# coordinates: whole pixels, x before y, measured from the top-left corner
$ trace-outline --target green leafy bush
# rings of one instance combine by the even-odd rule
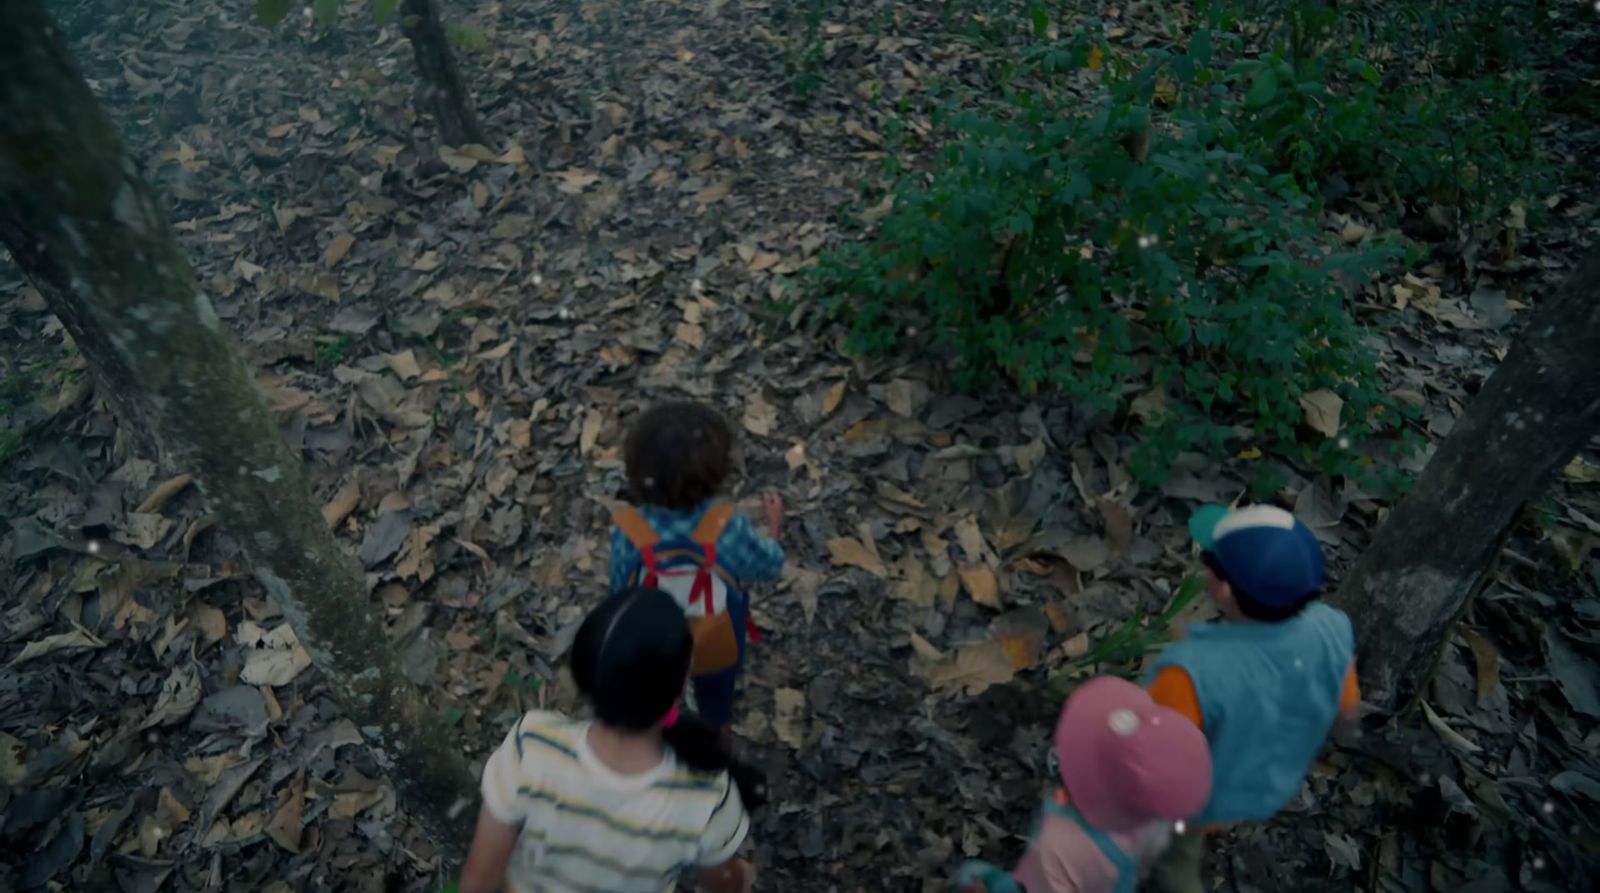
[[[1343,246],[1318,226],[1319,205],[1288,172],[1269,170],[1241,124],[1273,100],[1257,74],[1212,69],[1210,41],[1197,40],[1183,58],[1159,60],[1112,83],[1105,100],[1089,109],[1053,102],[1046,93],[1016,92],[1005,115],[956,110],[946,122],[953,135],[928,178],[902,178],[876,238],[828,251],[815,271],[815,284],[837,310],[849,309],[853,347],[868,351],[895,348],[910,326],[926,326],[933,341],[957,354],[957,382],[971,385],[998,371],[1028,394],[1044,386],[1108,411],[1129,405],[1146,423],[1136,473],[1154,479],[1175,452],[1197,446],[1219,448],[1237,423],[1249,427],[1255,441],[1312,461],[1342,452],[1333,440],[1308,449],[1296,446],[1302,395],[1326,389],[1343,399],[1345,417],[1357,431],[1382,425],[1395,415],[1377,389],[1374,356],[1352,311],[1353,296],[1381,264],[1401,253],[1396,245]],[[1033,74],[1086,64],[1093,47],[1084,42],[1037,58]],[[1175,107],[1159,122],[1149,112],[1159,95]]]
[[[1238,8],[1266,15],[1267,30],[1257,41],[1264,53],[1234,62],[1224,73],[1229,80],[1248,77],[1247,113],[1238,120],[1246,150],[1261,154],[1270,166],[1293,174],[1305,190],[1315,192],[1333,175],[1374,185],[1417,211],[1436,204],[1465,224],[1497,219],[1513,202],[1547,191],[1551,184],[1534,135],[1539,106],[1537,84],[1529,66],[1511,64],[1523,58],[1506,23],[1509,15],[1531,12],[1536,0],[1475,0],[1451,4],[1414,0],[1399,4],[1335,7],[1318,0],[1230,1],[1208,4],[1211,23],[1220,28],[1236,28]],[[1462,54],[1481,49],[1481,58],[1471,67],[1463,67]],[[1241,40],[1230,35],[1227,42],[1237,54]],[[1385,59],[1383,74],[1371,59]]]

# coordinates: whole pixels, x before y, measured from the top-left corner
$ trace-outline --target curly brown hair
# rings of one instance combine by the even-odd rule
[[[681,511],[692,509],[716,495],[728,478],[732,470],[733,431],[723,416],[710,406],[691,401],[675,401],[649,407],[632,425],[624,444],[624,459],[632,501]]]

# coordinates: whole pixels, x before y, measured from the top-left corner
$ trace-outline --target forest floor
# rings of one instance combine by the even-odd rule
[[[483,41],[463,57],[492,146],[441,151],[411,112],[409,45],[353,10],[331,31],[296,18],[269,33],[236,2],[154,0],[102,10],[69,27],[79,63],[160,190],[201,281],[255,365],[289,442],[302,449],[330,521],[365,567],[373,598],[412,674],[480,762],[523,709],[572,703],[558,669],[573,625],[604,591],[608,506],[620,487],[619,440],[631,414],[653,399],[688,395],[722,407],[745,434],[736,499],[777,488],[790,501],[789,572],[755,604],[766,639],[754,649],[738,734],[775,780],[775,801],[752,833],[764,891],[940,891],[962,857],[1015,858],[1049,771],[1045,761],[1061,683],[1091,672],[1084,655],[1132,616],[1163,610],[1196,568],[1182,522],[1193,505],[1244,494],[1248,459],[1185,457],[1161,488],[1140,488],[1126,472],[1127,426],[1056,400],[993,392],[954,396],[937,354],[850,359],[836,330],[794,331],[771,311],[789,277],[842,232],[835,215],[878,176],[887,111],[934,79],[976,78],[985,49],[942,32],[936,4],[857,4],[824,20],[809,97],[798,97],[789,67],[797,40],[770,4],[680,0],[442,4]],[[13,269],[0,263],[5,545],[0,688],[0,889],[437,890],[434,842],[419,837],[226,532],[212,528],[183,470],[132,454],[53,319]],[[1600,796],[1600,451],[1593,443],[1515,529],[1487,586],[1444,654],[1422,711],[1352,749],[1330,749],[1284,815],[1222,835],[1208,865],[1221,890],[1578,890],[1596,882]],[[1549,222],[1508,250],[1454,243],[1413,272],[1402,325],[1381,332],[1389,387],[1418,395],[1429,441],[1445,436],[1526,315],[1600,230],[1589,182],[1551,195]],[[1316,527],[1337,577],[1370,538],[1383,504],[1345,479],[1292,477],[1275,496]],[[1594,158],[1595,123],[1565,122],[1548,139],[1557,159]],[[1121,13],[1130,48],[1160,40],[1148,8]]]

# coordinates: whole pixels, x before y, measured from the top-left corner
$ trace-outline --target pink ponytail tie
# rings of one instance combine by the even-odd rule
[[[677,723],[680,717],[680,711],[678,706],[674,705],[665,715],[661,721],[661,725],[663,729],[670,729]]]

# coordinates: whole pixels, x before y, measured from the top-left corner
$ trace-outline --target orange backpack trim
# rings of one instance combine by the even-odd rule
[[[612,520],[630,541],[639,549],[653,548],[661,542],[659,537],[642,513],[632,506],[626,506],[613,513]]]
[[[700,548],[699,565],[689,600],[690,605],[702,600],[708,612],[705,616],[688,618],[695,649],[690,672],[693,677],[720,671],[737,663],[737,648],[733,626],[727,613],[713,613],[711,574],[717,574],[730,588],[737,589],[739,584],[716,560],[716,544],[735,512],[735,506],[721,502],[710,507],[697,524],[690,540]],[[626,537],[641,552],[641,566],[631,579],[633,585],[656,586],[659,563],[663,558],[692,557],[687,549],[670,549],[663,553],[656,551],[662,540],[640,511],[630,505],[613,512],[613,521]],[[746,616],[747,637],[752,643],[761,639],[752,618]]]
[[[709,508],[703,516],[693,532],[691,539],[695,544],[714,549],[717,542],[734,513],[734,506],[726,503],[719,503]]]

